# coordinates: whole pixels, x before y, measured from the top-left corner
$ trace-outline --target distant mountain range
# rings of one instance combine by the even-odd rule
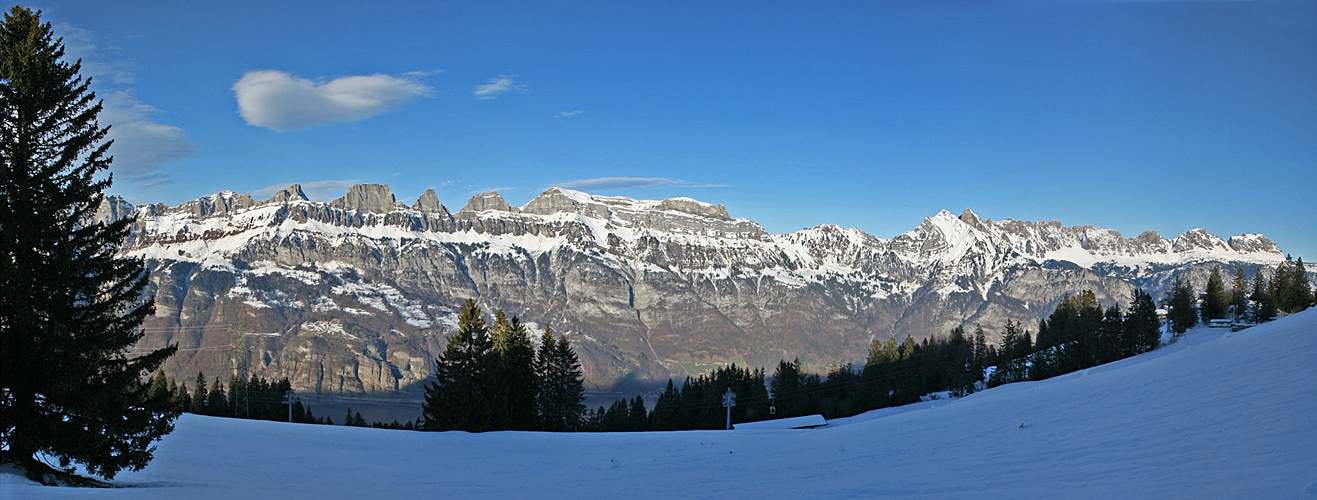
[[[265,201],[227,191],[174,206],[133,206],[118,197],[107,197],[97,216],[104,219],[139,216],[123,253],[146,259],[158,311],[144,325],[143,349],[178,342],[181,351],[164,366],[169,375],[190,379],[199,371],[227,378],[239,357],[247,356],[252,372],[271,378],[287,376],[300,391],[377,393],[414,389],[431,377],[433,361],[456,326],[456,308],[469,296],[489,312],[497,308],[519,316],[537,331],[548,325],[568,336],[582,359],[589,387],[605,388],[647,384],[699,373],[727,362],[771,369],[779,359],[799,357],[810,370],[863,359],[872,338],[942,335],[954,326],[980,324],[993,333],[1009,318],[1033,327],[1065,294],[1090,289],[1106,304],[1126,304],[1135,286],[1159,296],[1176,276],[1187,278],[1201,290],[1211,269],[1269,273],[1285,256],[1275,243],[1256,233],[1222,239],[1198,228],[1169,239],[1150,231],[1128,239],[1111,229],[1046,222],[983,219],[968,209],[958,216],[944,210],[892,239],[876,238],[857,229],[826,224],[787,234],[770,234],[754,221],[731,217],[725,207],[685,198],[639,200],[551,188],[521,207],[512,207],[497,193],[478,194],[454,214],[428,190],[410,207],[397,201],[387,186],[363,183],[332,202],[310,202],[296,184]]]

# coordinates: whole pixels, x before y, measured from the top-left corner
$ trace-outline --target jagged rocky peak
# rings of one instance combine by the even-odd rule
[[[979,227],[982,220],[970,209],[966,208],[959,217],[960,220],[965,223],[972,226]]]
[[[1175,242],[1173,247],[1175,252],[1186,252],[1196,250],[1231,249],[1224,240],[1217,236],[1211,234],[1202,228],[1196,228],[1185,232],[1175,239]]]
[[[1166,253],[1171,251],[1171,242],[1167,240],[1155,231],[1149,230],[1143,232],[1137,236],[1129,239],[1124,242],[1128,252],[1136,254],[1145,254]]]
[[[931,217],[925,220],[949,220],[953,219],[958,220],[960,219],[947,209],[941,209],[938,213]]]
[[[280,191],[264,202],[265,204],[280,203],[286,203],[292,201],[305,201],[309,199],[302,190],[300,184],[293,184],[290,186]]]
[[[459,212],[478,212],[494,210],[495,211],[518,212],[506,202],[498,192],[488,192],[472,196],[467,203]]]
[[[1261,253],[1280,254],[1281,250],[1275,243],[1266,237],[1260,234],[1243,234],[1230,237],[1228,243],[1231,248],[1241,253]]]
[[[521,208],[521,212],[540,215],[548,215],[561,212],[576,212],[581,205],[595,203],[584,193],[552,187],[544,191]]]
[[[787,240],[802,243],[817,242],[827,245],[861,245],[870,244],[874,245],[881,244],[882,241],[855,227],[844,227],[834,224],[826,223],[785,235]]]
[[[255,206],[257,202],[248,194],[238,194],[232,191],[221,191],[221,192],[181,204],[178,209],[189,213],[196,218],[206,218],[215,215],[227,215],[239,210]]]
[[[930,217],[926,217],[920,227],[926,230],[930,230],[935,228],[943,232],[951,231],[958,232],[969,230],[968,225],[962,219],[946,209],[942,209],[936,214]]]
[[[136,208],[119,195],[110,195],[103,198],[93,217],[95,221],[106,223],[111,223],[132,215]]]
[[[435,213],[450,214],[445,206],[440,203],[433,189],[427,189],[416,201],[412,208],[425,213]]]
[[[1164,239],[1156,231],[1148,230],[1132,239],[1138,242],[1146,244],[1160,244]]]
[[[684,197],[663,199],[658,206],[661,209],[681,212],[694,215],[723,220],[731,220],[726,208],[720,204],[711,204]]]
[[[379,184],[358,184],[350,187],[344,197],[334,200],[330,205],[334,208],[365,213],[387,213],[397,209],[406,207],[397,202],[387,185]]]

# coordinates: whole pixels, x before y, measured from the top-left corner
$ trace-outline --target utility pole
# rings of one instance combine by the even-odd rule
[[[238,382],[233,389],[234,403],[234,416],[238,418],[250,418],[249,411],[249,405],[248,390],[250,349],[248,343],[249,336],[240,325],[238,333],[239,338],[236,345],[235,360],[235,371]]]
[[[731,408],[736,405],[736,395],[729,386],[723,397],[722,402],[724,407],[727,408],[726,430],[731,430],[730,415]]]
[[[284,399],[282,402],[288,405],[289,413],[289,423],[292,423],[292,416],[293,404],[299,400],[296,395],[294,391],[290,389],[285,392]]]

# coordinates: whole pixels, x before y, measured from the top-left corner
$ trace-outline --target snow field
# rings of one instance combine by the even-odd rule
[[[248,421],[184,415],[173,433],[160,442],[155,461],[141,472],[121,474],[114,482],[130,487],[104,490],[41,487],[11,474],[0,474],[0,497],[7,498],[698,498],[1290,498],[1317,494],[1317,355],[1317,310],[1311,310],[1235,333],[1202,328],[1157,351],[1044,381],[1010,384],[954,400],[938,400],[870,412],[814,430],[699,431],[650,433],[564,434],[523,432],[429,433]]]

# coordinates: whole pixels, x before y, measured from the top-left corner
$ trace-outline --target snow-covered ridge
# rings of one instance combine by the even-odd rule
[[[891,239],[876,238],[860,230],[827,224],[774,236],[753,221],[729,218],[725,207],[688,198],[649,200],[594,195],[569,189],[551,188],[519,208],[510,206],[496,192],[474,196],[461,211],[452,214],[427,191],[411,208],[403,205],[382,185],[354,185],[345,197],[328,203],[308,201],[296,185],[261,203],[247,195],[224,191],[173,207],[154,205],[134,208],[118,197],[107,197],[98,215],[113,220],[135,210],[138,218],[132,253],[149,258],[176,260],[226,260],[254,241],[315,236],[334,246],[361,239],[393,246],[405,241],[484,246],[490,252],[538,256],[565,247],[602,252],[635,269],[680,264],[686,272],[713,272],[735,266],[747,271],[811,282],[821,274],[857,274],[868,280],[883,276],[912,284],[934,270],[988,276],[1007,266],[1058,261],[1089,268],[1100,264],[1130,267],[1182,264],[1214,260],[1270,264],[1284,260],[1280,249],[1262,234],[1244,234],[1224,239],[1197,228],[1169,240],[1151,231],[1126,239],[1117,231],[1089,226],[1063,226],[1059,223],[984,219],[967,209],[959,217],[945,210],[925,219],[918,227]],[[703,249],[673,262],[655,262],[656,245]]]
[[[999,324],[1007,319],[1033,324],[1065,294],[1093,288],[1105,304],[1120,303],[1137,287],[1159,296],[1173,278],[1185,276],[1202,284],[1210,267],[1253,273],[1284,259],[1275,245],[1261,235],[1241,235],[1226,241],[1198,229],[1169,240],[1149,231],[1131,239],[1109,229],[1044,222],[982,219],[971,211],[936,213],[908,232],[886,239],[830,224],[774,235],[752,220],[730,217],[722,206],[689,199],[643,200],[554,188],[515,208],[496,193],[477,194],[460,211],[449,211],[431,190],[404,206],[385,185],[358,185],[331,202],[310,202],[296,185],[262,201],[227,191],[175,206],[133,206],[109,197],[98,213],[106,220],[137,214],[125,253],[147,259],[158,306],[151,326],[163,334],[149,342],[167,342],[170,332],[198,326],[245,324],[276,336],[266,375],[290,376],[297,387],[334,391],[393,390],[429,376],[423,360],[432,359],[460,304],[473,297],[486,309],[517,311],[525,321],[547,325],[580,339],[587,379],[602,388],[627,378],[657,381],[732,360],[771,367],[781,356],[801,355],[824,363],[862,360],[870,339],[906,335],[922,338],[965,324]],[[200,358],[179,363],[178,373],[193,373],[219,361]],[[366,343],[359,345],[329,325],[337,325]]]

